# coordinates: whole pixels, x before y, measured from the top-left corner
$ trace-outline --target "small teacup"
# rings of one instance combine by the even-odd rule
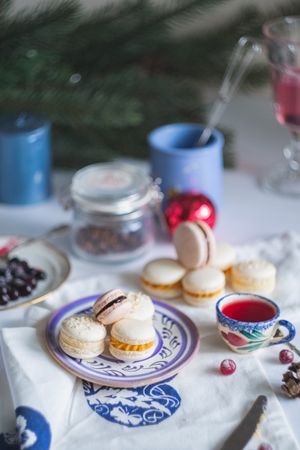
[[[277,304],[268,298],[258,295],[246,293],[234,293],[223,296],[216,304],[217,319],[219,332],[226,343],[233,351],[243,354],[251,352],[260,348],[272,345],[286,343],[292,340],[296,333],[294,325],[290,322],[286,320],[279,319],[280,310]],[[275,337],[276,332],[280,326],[287,328],[288,334],[284,336]]]

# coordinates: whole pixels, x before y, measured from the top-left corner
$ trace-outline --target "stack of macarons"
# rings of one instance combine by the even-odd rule
[[[164,299],[176,298],[182,296],[187,303],[196,306],[212,304],[223,295],[226,285],[231,286],[232,290],[265,294],[269,293],[274,289],[276,269],[271,263],[262,260],[252,261],[236,264],[236,253],[233,246],[224,242],[216,242],[214,234],[210,227],[203,221],[192,222],[188,221],[181,223],[176,229],[173,237],[173,241],[178,259],[162,258],[151,261],[145,265],[141,277],[141,283],[144,290],[151,295]]]
[[[93,315],[81,314],[76,314],[67,318],[62,322],[59,334],[59,344],[62,350],[71,357],[82,359],[90,359],[99,355],[104,351],[105,345],[105,339],[108,333],[106,326],[111,325],[109,340],[109,349],[111,354],[117,358],[124,361],[138,361],[146,358],[153,353],[155,344],[155,330],[153,326],[152,320],[154,313],[154,306],[151,298],[142,293],[136,293],[132,292],[126,293],[120,289],[113,289],[98,298],[93,306]]]
[[[141,278],[141,282],[144,290],[150,294],[165,299],[169,299],[179,297],[183,295],[184,300],[188,303],[195,306],[211,303],[223,294],[225,286],[225,276],[223,272],[228,269],[230,264],[234,262],[232,256],[231,259],[226,255],[221,254],[217,262],[218,266],[214,268],[214,261],[219,251],[216,242],[214,234],[210,227],[203,221],[195,222],[186,221],[182,223],[176,228],[173,239],[178,259],[164,258],[158,259],[151,261],[144,267]],[[228,243],[228,247],[235,257],[234,251]]]

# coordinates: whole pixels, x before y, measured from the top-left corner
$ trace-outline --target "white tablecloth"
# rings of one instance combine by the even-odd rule
[[[291,199],[264,192],[258,188],[255,177],[265,171],[271,163],[281,161],[281,149],[288,140],[288,132],[277,124],[273,115],[271,101],[260,95],[248,97],[240,96],[229,106],[221,124],[236,130],[237,171],[225,171],[223,207],[219,214],[215,230],[217,238],[236,244],[242,244],[291,231],[300,232],[300,220],[299,199]],[[37,235],[56,225],[70,220],[70,213],[63,210],[54,199],[44,204],[28,207],[12,207],[0,205],[0,234],[14,234]],[[287,366],[278,365],[277,350],[274,346],[274,352],[267,358],[260,356],[261,363],[270,383],[271,388],[276,393],[300,445],[299,410],[299,400],[290,400],[280,395],[279,386],[281,377]],[[72,258],[71,281],[99,274],[107,269]],[[8,394],[1,397],[1,409],[7,411],[0,430],[8,429],[11,419],[15,415],[11,409],[11,401]],[[17,314],[12,311],[3,322],[0,315],[0,327],[19,325],[23,323],[23,315],[27,310],[20,309]],[[161,255],[174,255],[174,250],[167,243],[154,249],[144,260]],[[143,260],[126,264],[126,270],[133,278],[143,264]],[[64,176],[56,176],[56,186],[68,185],[68,177]],[[60,238],[56,242],[64,251],[70,251],[68,242]],[[4,380],[0,354],[0,384]],[[123,267],[110,267],[109,271],[118,273]],[[300,330],[300,317],[295,317],[294,321]],[[295,341],[300,348],[300,335]]]
[[[200,331],[201,337],[200,351],[193,360],[178,376],[145,387],[121,389],[101,387],[77,379],[54,362],[45,349],[44,337],[45,325],[50,312],[76,298],[103,291],[113,286],[121,286],[125,289],[139,289],[139,284],[125,274],[101,274],[96,277],[68,283],[43,303],[27,308],[20,326],[2,329],[0,341],[12,399],[11,409],[16,409],[17,420],[24,443],[20,449],[47,450],[50,436],[52,450],[63,450],[67,448],[97,450],[100,441],[105,448],[111,450],[139,448],[143,450],[153,449],[153,433],[159,436],[159,449],[193,449],[218,450],[240,420],[246,413],[257,396],[263,394],[269,399],[266,415],[260,426],[260,432],[251,439],[245,450],[256,450],[262,441],[271,443],[273,450],[295,450],[299,448],[273,391],[255,354],[248,356],[233,354],[222,342],[216,331],[214,307],[198,309],[185,304],[179,300],[170,302],[190,316]],[[224,377],[217,371],[221,359],[233,357],[238,368],[232,377]],[[278,362],[278,349],[262,350],[264,357]],[[4,443],[16,440],[15,434],[4,435]],[[13,418],[9,431],[13,431],[15,422]],[[3,437],[0,432],[0,449]],[[3,413],[0,409],[0,425]],[[279,378],[274,387],[278,389]],[[0,391],[1,399],[3,390],[1,385]],[[197,438],[199,434],[200,448]]]
[[[228,171],[225,174],[224,206],[219,215],[216,230],[216,235],[219,240],[225,240],[234,244],[242,244],[261,238],[268,237],[291,230],[300,231],[300,227],[298,201],[279,197],[272,194],[262,192],[257,186],[253,177],[240,172]],[[28,234],[33,235],[41,233],[55,225],[70,220],[70,213],[63,211],[54,199],[49,202],[40,205],[27,207],[16,207],[0,206],[0,234]],[[271,387],[278,397],[284,409],[286,416],[300,444],[300,435],[298,415],[299,400],[291,401],[280,395],[279,385],[282,374],[286,367],[277,363],[277,349],[270,357],[266,358],[261,357],[261,362],[270,382]],[[72,266],[71,279],[73,280],[99,274],[108,271],[117,273],[124,270],[124,266],[104,267],[79,260],[71,255]],[[174,248],[167,243],[155,248],[142,260],[125,265],[128,276],[135,277],[145,261],[157,256],[174,256]],[[16,314],[12,311],[5,321],[0,323],[0,327],[9,326],[15,324],[20,325],[25,309]],[[55,241],[63,250],[70,252],[68,240],[61,238]],[[11,403],[3,397],[1,401],[1,407],[5,407]],[[7,410],[7,423],[14,412]],[[300,317],[295,317],[294,321],[298,321],[298,328],[300,328]],[[300,340],[298,336],[298,344],[300,347]],[[5,423],[0,427],[5,429]]]

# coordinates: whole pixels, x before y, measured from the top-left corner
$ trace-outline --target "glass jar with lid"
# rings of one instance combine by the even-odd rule
[[[135,165],[116,163],[102,163],[88,166],[76,172],[72,180],[71,189],[71,195],[74,215],[71,234],[73,251],[79,256],[94,262],[120,262],[140,256],[150,245],[154,239],[154,208],[161,200],[161,195],[158,187],[145,172]]]

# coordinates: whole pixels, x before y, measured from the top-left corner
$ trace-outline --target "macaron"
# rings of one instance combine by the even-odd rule
[[[140,292],[128,292],[128,299],[131,303],[131,311],[124,317],[126,318],[145,321],[152,321],[154,313],[154,305],[150,297]]]
[[[195,269],[211,263],[213,260],[215,255],[216,245],[214,234],[210,227],[204,221],[191,222],[187,221],[181,223],[176,229],[174,233],[173,240],[179,261],[188,269]]]
[[[118,359],[124,361],[138,361],[149,357],[153,353],[155,346],[155,328],[148,322],[131,319],[122,319],[114,324],[111,329],[111,334],[109,348],[111,354]]]
[[[181,295],[182,292],[181,281],[186,272],[186,270],[177,260],[169,258],[163,258],[154,260],[146,264],[141,275],[141,282],[144,290],[151,295],[166,299],[175,298]]]
[[[246,292],[266,295],[270,294],[274,290],[276,283],[276,269],[274,265],[267,261],[258,259],[258,260],[247,261],[239,263],[233,266],[231,273],[231,286],[234,291]]]
[[[104,349],[104,340],[106,336],[106,331],[105,327],[91,316],[83,314],[76,314],[65,319],[61,324],[58,341],[61,348],[66,354],[72,357],[80,359],[90,359],[95,357],[102,353]]]
[[[225,276],[229,274],[233,265],[235,264],[236,260],[236,252],[233,246],[225,242],[217,242],[216,246],[216,250],[214,258],[211,263],[212,266],[226,273],[225,274]]]
[[[223,272],[215,268],[208,266],[188,272],[182,280],[183,292],[184,300],[189,304],[196,306],[200,306],[204,304],[212,303],[220,297],[224,293],[225,283],[225,276]]]
[[[130,312],[131,308],[131,304],[126,294],[120,289],[114,289],[107,292],[97,299],[93,306],[93,310],[96,319],[105,325],[111,324],[123,318],[126,314]]]

